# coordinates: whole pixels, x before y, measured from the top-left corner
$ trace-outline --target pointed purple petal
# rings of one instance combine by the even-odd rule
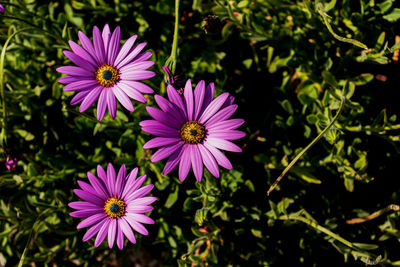
[[[201,80],[196,86],[194,94],[195,110],[194,118],[192,119],[196,120],[199,118],[201,109],[202,108],[205,94],[205,84],[204,80]]]
[[[151,162],[154,162],[162,160],[169,156],[181,147],[184,143],[185,142],[182,141],[175,143],[165,146],[161,148],[156,152],[154,153],[152,157]]]
[[[167,113],[153,107],[148,106],[146,109],[150,116],[154,118],[156,120],[162,123],[167,126],[174,128],[178,130],[181,128],[182,124],[175,119],[174,117]]]
[[[125,72],[123,72],[121,73],[120,78],[123,80],[142,80],[151,78],[155,76],[156,75],[155,73],[151,71],[141,70],[129,70]]]
[[[70,83],[63,88],[64,91],[79,91],[89,89],[93,89],[97,87],[98,86],[98,82],[95,80],[81,80],[74,82]]]
[[[179,166],[179,179],[182,183],[185,180],[190,170],[191,162],[191,158],[190,154],[191,150],[190,145],[186,144],[183,147],[182,155],[181,158]]]
[[[209,130],[208,133],[208,137],[206,138],[215,138],[229,140],[236,140],[246,136],[246,133],[241,131],[233,130]]]
[[[103,208],[97,208],[95,209],[90,209],[80,210],[69,213],[70,216],[78,218],[86,218],[95,214],[104,213],[104,212]]]
[[[154,93],[154,90],[147,85],[137,81],[120,81],[120,83],[124,84],[129,87],[134,89],[142,93],[150,94]],[[145,100],[144,102],[146,102]]]
[[[83,201],[76,201],[68,204],[68,206],[74,209],[80,210],[89,209],[93,209],[100,208],[103,206],[99,206],[89,202]]]
[[[177,106],[181,111],[184,115],[185,120],[187,120],[187,116],[186,109],[182,101],[182,99],[180,95],[178,93],[175,88],[174,88],[170,85],[168,85],[167,88],[167,92],[169,100]]]
[[[206,88],[203,102],[202,107],[199,113],[199,117],[200,117],[208,106],[212,101],[214,96],[215,86],[214,88],[214,83],[210,83]]]
[[[97,64],[100,64],[96,55],[95,49],[94,48],[90,40],[83,32],[79,31],[78,34],[79,39],[83,47],[87,52],[90,56],[91,54],[94,60],[95,59]]]
[[[90,92],[92,90],[83,90],[85,91],[81,91],[76,94],[72,99],[70,103],[71,105],[75,105],[81,103],[86,97]]]
[[[204,111],[199,120],[199,122],[203,124],[218,111],[229,95],[228,93],[223,93],[212,101]]]
[[[77,55],[81,57],[91,64],[92,66],[96,68],[98,65],[95,58],[84,49],[76,43],[70,40],[69,43],[70,46],[72,51]]]
[[[69,75],[83,77],[87,77],[88,79],[92,79],[94,75],[93,72],[91,72],[83,68],[74,66],[64,66],[57,68],[56,71],[62,73]],[[81,79],[83,79],[82,77]]]
[[[115,219],[111,219],[110,222],[108,232],[108,240],[109,248],[111,249],[113,247],[116,235],[117,225],[117,220]]]
[[[124,245],[124,236],[122,230],[120,226],[119,219],[117,222],[117,245],[120,250],[122,250]]]
[[[143,235],[148,235],[148,231],[147,230],[141,223],[137,222],[133,216],[133,215],[128,213],[125,217],[128,222],[133,229],[137,232]]]
[[[115,119],[116,115],[116,109],[117,107],[116,100],[115,96],[113,92],[110,88],[107,88],[107,103],[109,111],[109,112],[112,118]]]
[[[207,126],[207,129],[210,130],[230,130],[235,129],[241,126],[245,121],[242,119],[232,119],[230,120],[222,121],[211,124]]]
[[[169,145],[173,143],[180,142],[178,141],[182,140],[176,137],[174,138],[162,137],[157,137],[150,140],[146,143],[143,146],[144,149],[148,149],[158,147]]]
[[[141,197],[143,198],[138,198],[134,200],[131,201],[128,205],[128,206],[131,205],[149,205],[153,203],[153,202],[157,200],[157,198],[155,197]]]
[[[79,111],[82,112],[83,112],[89,108],[98,98],[100,94],[103,89],[103,87],[101,86],[99,86],[94,89],[86,96],[81,105]]]
[[[72,52],[68,51],[63,51],[64,55],[68,58],[75,64],[78,66],[87,70],[94,73],[96,70],[94,66],[85,59],[78,55]]]
[[[200,182],[202,178],[203,174],[203,163],[201,155],[197,146],[198,145],[192,145],[188,147],[192,148],[191,149],[190,155],[191,159],[192,167],[194,173],[197,181]]]
[[[135,169],[131,171],[126,182],[124,189],[121,195],[121,198],[125,199],[130,193],[131,192],[135,191],[136,189],[140,187],[145,180],[146,179],[146,175],[144,175],[140,176],[140,179],[136,180],[136,177],[138,172],[138,168],[135,168]]]
[[[136,240],[132,230],[130,226],[126,220],[125,219],[126,215],[125,217],[121,217],[118,221],[120,228],[123,232],[125,236],[126,236],[128,240],[134,244],[136,244]]]
[[[210,145],[223,150],[234,152],[242,152],[242,149],[235,144],[229,141],[219,138],[213,138],[207,137],[206,141],[204,142],[209,144],[211,144]]]
[[[77,226],[77,229],[80,229],[85,228],[98,223],[99,222],[100,222],[108,216],[104,213],[99,213],[94,215],[93,215],[80,222]]]
[[[95,247],[98,247],[103,241],[107,235],[109,227],[110,220],[109,219],[105,219],[103,224],[99,231],[95,240]]]
[[[100,64],[104,64],[105,62],[105,54],[104,45],[104,41],[100,32],[100,31],[97,26],[94,26],[93,31],[93,39],[94,47],[98,61]]]
[[[103,224],[105,220],[103,220],[101,221],[95,225],[90,228],[89,229],[85,234],[82,239],[84,242],[90,239],[96,234],[97,234],[103,225]]]
[[[139,125],[142,126],[142,130],[146,132],[157,136],[168,137],[179,137],[180,135],[179,130],[171,128],[157,121],[153,120],[147,120],[140,122]]]
[[[107,106],[106,98],[107,92],[106,90],[102,90],[99,97],[98,101],[97,110],[97,117],[98,121],[101,121],[103,118],[105,114]]]
[[[203,162],[206,167],[210,172],[213,175],[217,178],[219,178],[219,169],[217,163],[215,159],[211,153],[207,148],[205,148],[203,144],[198,144],[198,147],[202,157],[203,161]]]
[[[194,103],[192,86],[191,81],[192,80],[188,79],[185,86],[184,91],[184,102],[185,102],[188,119],[189,121],[193,121],[194,107]]]
[[[121,42],[120,28],[121,27],[117,26],[112,35],[110,40],[108,49],[107,58],[107,63],[111,65],[114,65],[115,59],[119,50],[120,40]],[[118,65],[117,68],[119,68]]]
[[[211,153],[214,157],[219,165],[227,169],[232,169],[232,166],[229,160],[223,153],[213,146],[209,145],[206,141],[204,144],[204,145]]]
[[[108,51],[109,41],[111,37],[111,34],[110,29],[108,24],[106,24],[103,29],[102,34],[103,41],[104,45],[105,54],[107,54]]]
[[[114,94],[123,107],[125,107],[128,111],[133,112],[134,110],[133,104],[125,92],[117,85],[116,84],[113,88],[112,86],[112,90]]]
[[[131,98],[143,103],[146,103],[146,98],[137,90],[131,87],[126,84],[127,81],[122,81],[117,84],[117,85],[125,94]]]
[[[174,169],[177,167],[181,159],[182,154],[183,150],[183,146],[177,150],[168,160],[163,170],[163,175],[167,175],[168,174]]]
[[[124,164],[123,164],[120,169],[118,173],[116,182],[115,187],[115,192],[117,197],[121,197],[123,189],[125,185],[126,177],[126,168]]]
[[[118,65],[126,56],[132,47],[137,38],[137,35],[133,35],[135,36],[130,37],[124,44],[121,48],[118,54],[118,55],[115,60],[114,65]]]
[[[207,121],[204,125],[206,127],[208,127],[208,125],[211,125],[220,121],[226,120],[227,119],[233,115],[237,108],[237,105],[231,105],[219,111]]]
[[[102,181],[97,178],[96,176],[89,172],[87,172],[88,178],[93,187],[97,194],[105,199],[109,197],[108,196],[107,190],[105,187],[105,186]]]
[[[131,62],[143,49],[147,44],[148,43],[141,43],[137,45],[129,52],[129,53],[124,59],[117,64],[116,65],[117,68],[120,68]]]
[[[94,204],[99,206],[103,206],[104,204],[104,200],[101,199],[101,198],[94,194],[78,189],[74,189],[73,192],[79,197],[83,200]]]
[[[126,202],[128,203],[133,200],[137,198],[140,198],[148,194],[154,187],[153,183],[148,185],[144,186],[138,190],[137,190],[131,194],[129,194],[129,191],[126,198]]]

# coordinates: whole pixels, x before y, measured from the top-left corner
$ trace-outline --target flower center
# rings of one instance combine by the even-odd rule
[[[180,132],[181,137],[185,143],[193,144],[197,144],[202,142],[205,136],[205,127],[196,121],[188,121],[181,127]]]
[[[125,202],[121,199],[120,198],[112,197],[107,200],[104,206],[104,210],[107,215],[111,218],[118,218],[124,215],[126,211],[126,209],[125,211],[126,206]]]
[[[119,74],[118,70],[114,67],[110,65],[106,64],[104,64],[98,68],[95,74],[96,78],[96,79],[99,83],[101,85],[105,87],[110,87],[116,84],[119,80]]]

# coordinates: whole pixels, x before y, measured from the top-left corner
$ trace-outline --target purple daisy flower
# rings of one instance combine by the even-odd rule
[[[237,109],[237,105],[233,104],[234,97],[225,92],[214,99],[214,83],[209,84],[206,88],[204,81],[200,81],[193,92],[190,78],[186,83],[183,94],[183,99],[171,85],[166,86],[169,100],[155,94],[155,99],[161,110],[151,107],[146,107],[147,111],[155,120],[145,120],[140,123],[143,131],[158,136],[146,143],[143,147],[147,149],[161,147],[153,156],[151,161],[155,162],[170,156],[162,173],[166,175],[179,165],[179,181],[185,180],[192,165],[195,177],[200,183],[203,173],[203,164],[215,177],[219,178],[219,170],[218,165],[231,170],[232,166],[228,159],[219,149],[235,152],[242,152],[241,148],[229,141],[239,139],[245,136],[245,132],[234,130],[244,123],[244,119],[229,119]]]
[[[153,77],[155,73],[146,69],[152,66],[155,62],[147,60],[152,56],[152,52],[141,52],[147,43],[141,43],[134,46],[137,35],[131,36],[120,48],[121,35],[119,25],[111,35],[109,26],[105,25],[102,32],[95,26],[93,30],[93,44],[84,33],[79,32],[79,39],[83,47],[72,41],[68,41],[72,51],[64,51],[64,55],[78,66],[64,66],[57,68],[57,72],[67,74],[67,76],[60,78],[59,82],[66,85],[64,91],[76,91],[78,92],[71,101],[72,106],[81,103],[79,111],[82,112],[86,110],[98,99],[97,110],[97,119],[100,120],[104,117],[107,107],[112,118],[114,119],[116,115],[116,99],[128,110],[133,112],[134,108],[130,99],[131,98],[143,103],[147,102],[142,93],[147,93],[152,94],[154,91],[148,86],[138,81]]]
[[[148,235],[148,232],[142,224],[153,224],[154,220],[143,214],[154,209],[148,205],[156,201],[156,197],[145,197],[154,187],[152,184],[141,187],[146,178],[146,174],[137,178],[138,168],[133,169],[127,177],[126,174],[126,167],[122,164],[117,176],[111,163],[108,163],[107,172],[99,165],[97,167],[97,173],[98,177],[89,172],[87,173],[90,184],[82,181],[77,181],[81,189],[75,189],[74,193],[84,201],[70,202],[69,207],[78,210],[70,213],[71,217],[86,218],[77,225],[77,229],[90,227],[84,236],[82,241],[87,241],[97,234],[95,241],[95,247],[99,246],[107,235],[109,247],[112,248],[115,240],[119,249],[123,248],[125,235],[129,241],[135,244],[136,240],[132,229],[143,235]]]

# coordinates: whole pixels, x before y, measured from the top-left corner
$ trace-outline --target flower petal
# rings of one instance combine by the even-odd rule
[[[105,219],[103,224],[99,231],[95,240],[95,247],[98,247],[103,241],[107,235],[109,227],[110,221],[109,219]]]
[[[245,121],[242,119],[230,119],[232,120],[221,121],[208,125],[207,128],[209,130],[230,130],[235,129],[241,126]]]
[[[108,88],[107,89],[107,103],[110,115],[114,120],[116,116],[116,107],[117,109],[116,99],[114,94],[112,90]]]
[[[219,138],[215,138],[207,137],[205,143],[207,143],[217,148],[228,151],[235,152],[242,152],[242,149],[235,144],[231,142],[224,139]]]
[[[157,136],[168,137],[180,137],[179,130],[171,128],[165,125],[160,122],[153,120],[146,120],[139,123],[139,124],[142,128],[142,130],[146,132]]]
[[[211,125],[220,121],[223,121],[227,119],[233,115],[237,108],[237,105],[232,105],[222,109],[219,111],[208,120],[204,125],[206,127],[209,125]]]
[[[129,191],[126,198],[126,202],[128,203],[137,198],[139,198],[148,194],[154,187],[153,183],[148,185],[144,186],[138,190],[134,191],[133,193],[129,194]]]
[[[216,138],[228,140],[236,140],[246,136],[246,133],[241,131],[233,130],[209,130],[208,133],[208,137],[206,138]]]
[[[137,35],[133,35],[135,36],[131,36],[124,44],[121,48],[118,54],[118,55],[115,60],[114,65],[118,65],[126,56],[132,47],[135,42],[137,38]]]
[[[91,54],[94,60],[95,58],[96,63],[99,64],[100,64],[96,55],[95,49],[94,48],[90,40],[83,32],[79,31],[78,34],[79,39],[83,47],[87,52],[90,56]]]
[[[116,182],[116,174],[113,166],[110,162],[107,167],[107,186],[110,190],[110,195],[112,196],[116,196],[115,186]]]
[[[148,232],[146,228],[140,223],[136,221],[134,217],[130,214],[128,212],[125,217],[126,220],[135,231],[143,235],[148,235]]]
[[[149,205],[153,203],[153,202],[157,200],[157,198],[155,197],[141,197],[143,198],[138,198],[134,200],[131,201],[128,205],[128,206],[131,205],[144,205],[142,206],[146,205]]]
[[[180,142],[178,141],[182,140],[176,137],[175,138],[163,137],[155,137],[144,144],[143,147],[144,149],[148,149],[158,147],[169,145],[173,143]]]
[[[126,236],[128,240],[134,244],[136,244],[136,240],[132,230],[129,224],[126,220],[125,218],[126,216],[119,218],[118,222],[120,226],[120,228],[123,232],[125,236]]]
[[[129,53],[124,59],[117,64],[115,65],[118,69],[124,66],[132,61],[143,49],[147,44],[148,43],[141,43],[137,45],[129,52]]]
[[[199,122],[203,124],[218,111],[229,95],[228,93],[223,93],[212,101],[204,111],[199,119]]]
[[[120,83],[124,84],[129,87],[134,89],[142,93],[145,93],[150,94],[154,93],[154,90],[147,85],[137,81],[120,81]],[[139,99],[138,101],[140,101]],[[146,102],[145,100],[144,102]]]
[[[182,183],[185,180],[190,170],[191,163],[191,159],[190,152],[191,152],[190,145],[186,144],[183,147],[182,155],[180,160],[179,169],[179,179]]]
[[[111,36],[111,34],[110,29],[108,24],[106,24],[103,29],[102,31],[102,35],[104,46],[105,53],[107,54],[108,50],[109,43]]]
[[[104,200],[101,199],[101,198],[94,194],[90,193],[89,192],[78,189],[74,189],[73,191],[77,196],[83,200],[99,206],[103,206],[104,204]]]
[[[108,240],[109,248],[111,249],[113,247],[116,235],[117,225],[117,220],[113,219],[114,220],[110,220],[110,222],[108,232]]]
[[[104,212],[103,208],[98,208],[96,209],[90,209],[80,210],[69,213],[70,216],[78,218],[86,218],[95,214],[103,213]]]
[[[103,226],[104,222],[103,221],[105,220],[103,220],[101,221],[95,225],[90,228],[89,229],[85,234],[82,239],[84,242],[90,239],[96,234],[98,233],[102,226]]]
[[[90,90],[86,90],[78,92],[72,99],[70,103],[71,105],[75,105],[81,103],[86,97],[90,92],[92,90],[88,89]]]
[[[111,65],[114,65],[115,59],[119,50],[120,40],[121,42],[120,28],[121,27],[117,26],[112,35],[109,43],[107,55],[107,63]],[[117,65],[117,69],[119,68]]]
[[[213,175],[217,178],[219,178],[219,169],[217,163],[215,159],[211,153],[207,148],[205,148],[203,144],[198,144],[198,148],[201,154],[203,161],[203,162],[206,167],[210,172]]]
[[[174,88],[170,85],[168,85],[167,88],[167,92],[169,100],[173,103],[183,112],[185,119],[186,121],[187,119],[187,115],[185,107],[182,101],[181,97],[178,93],[175,88]]]
[[[163,175],[167,175],[168,174],[174,169],[177,167],[181,159],[183,151],[183,146],[176,151],[172,155],[168,160],[163,170]]]
[[[181,147],[184,143],[185,142],[182,141],[175,143],[165,146],[161,148],[156,152],[154,153],[152,157],[151,162],[156,162],[164,159],[169,156]]]
[[[189,121],[193,121],[194,107],[194,103],[192,86],[191,81],[192,80],[188,79],[185,86],[184,91],[184,102],[185,102],[188,119]]]
[[[152,211],[154,208],[155,207],[147,206],[132,205],[128,205],[127,209],[125,210],[129,213],[146,213]]]
[[[72,52],[84,59],[95,68],[98,66],[98,65],[95,58],[84,49],[76,43],[70,40],[69,42]]]
[[[161,109],[162,110],[167,113],[171,116],[173,117],[182,125],[187,121],[186,116],[185,116],[183,111],[174,104],[168,101],[168,100],[161,96],[157,95],[155,95],[155,100],[158,105]]]
[[[197,181],[200,182],[202,178],[203,174],[203,163],[201,155],[197,146],[198,145],[190,145],[191,150],[190,154],[192,166],[193,171],[195,175]]]
[[[102,181],[97,178],[96,176],[89,172],[87,172],[88,178],[90,182],[90,183],[93,187],[97,194],[105,199],[109,197],[108,194],[107,190],[105,187],[105,186]]]
[[[195,111],[193,120],[197,120],[199,118],[200,112],[203,105],[204,98],[205,94],[205,84],[204,80],[202,80],[196,85],[194,93]]]
[[[62,73],[69,75],[83,77],[88,77],[90,80],[93,76],[93,72],[91,72],[83,68],[74,66],[63,66],[58,68],[57,67],[56,71]]]
[[[90,91],[90,92],[85,98],[82,102],[82,103],[79,109],[80,112],[83,112],[89,108],[98,98],[100,94],[103,89],[103,87],[101,86],[99,86]]]
[[[97,117],[98,121],[101,121],[103,118],[105,114],[107,107],[107,102],[106,98],[107,96],[107,92],[106,90],[102,90],[99,97],[98,101],[97,110]]]
[[[69,59],[75,64],[78,66],[87,70],[94,73],[96,71],[95,67],[91,64],[85,59],[78,55],[73,52],[69,51],[63,51],[64,55]]]
[[[113,88],[112,86],[112,90],[114,94],[123,107],[124,107],[129,111],[133,112],[134,110],[133,104],[125,92],[116,84]]]
[[[115,187],[115,194],[117,197],[121,197],[122,191],[123,187],[124,189],[126,178],[126,168],[124,164],[123,164],[120,169],[118,173],[116,182]]]
[[[100,213],[93,215],[80,222],[77,226],[77,229],[80,229],[88,227],[92,225],[96,224],[106,218],[108,216],[104,213]]]
[[[205,142],[204,145],[211,153],[214,157],[219,165],[227,169],[232,169],[232,166],[229,160],[223,153],[213,146],[208,144],[209,143]]]
[[[122,230],[120,226],[119,221],[117,221],[117,245],[120,250],[122,250],[124,245],[124,236]]]
[[[162,111],[156,108],[148,106],[146,109],[150,116],[154,118],[156,120],[162,123],[167,126],[174,128],[178,130],[181,128],[182,124],[175,119],[174,117],[169,114]]]
[[[145,70],[129,70],[124,72],[123,72],[120,74],[120,78],[123,80],[142,80],[151,78],[155,76],[156,75],[154,72]]]
[[[145,175],[140,176],[136,181],[137,172],[137,168],[135,168],[130,174],[125,186],[125,187],[120,197],[126,200],[129,195],[136,191],[136,189],[140,187],[143,183],[145,180],[147,176]]]
[[[98,82],[95,80],[78,80],[80,81],[73,82],[66,85],[63,89],[65,91],[80,91],[88,89],[93,89],[97,87],[98,86]]]
[[[98,61],[101,65],[105,63],[105,54],[104,45],[104,41],[100,32],[100,31],[97,26],[94,26],[93,31],[93,39],[94,47]]]
[[[201,116],[205,110],[212,101],[213,100],[215,88],[214,83],[210,83],[206,88],[203,102],[202,107],[200,111],[198,116]]]
[[[74,209],[80,210],[89,209],[93,209],[100,208],[103,206],[99,206],[89,202],[83,201],[76,201],[68,204],[68,206]]]
[[[128,85],[128,82],[133,82],[131,81],[121,81],[117,84],[121,90],[128,96],[131,98],[143,103],[146,103],[147,101],[145,97],[139,91],[132,87]]]

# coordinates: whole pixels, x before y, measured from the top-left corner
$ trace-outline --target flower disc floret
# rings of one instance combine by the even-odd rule
[[[126,210],[126,206],[125,202],[121,199],[119,198],[114,197],[110,198],[106,201],[104,206],[104,210],[108,216],[108,217],[113,219],[118,218],[124,215],[125,215]]]
[[[101,85],[105,87],[111,87],[115,85],[119,80],[120,79],[118,70],[114,67],[110,65],[106,64],[104,64],[98,68],[95,74],[96,78],[96,79],[99,83]]]
[[[180,132],[181,137],[185,143],[192,144],[197,144],[202,142],[205,136],[205,127],[196,121],[188,121],[181,127]]]

